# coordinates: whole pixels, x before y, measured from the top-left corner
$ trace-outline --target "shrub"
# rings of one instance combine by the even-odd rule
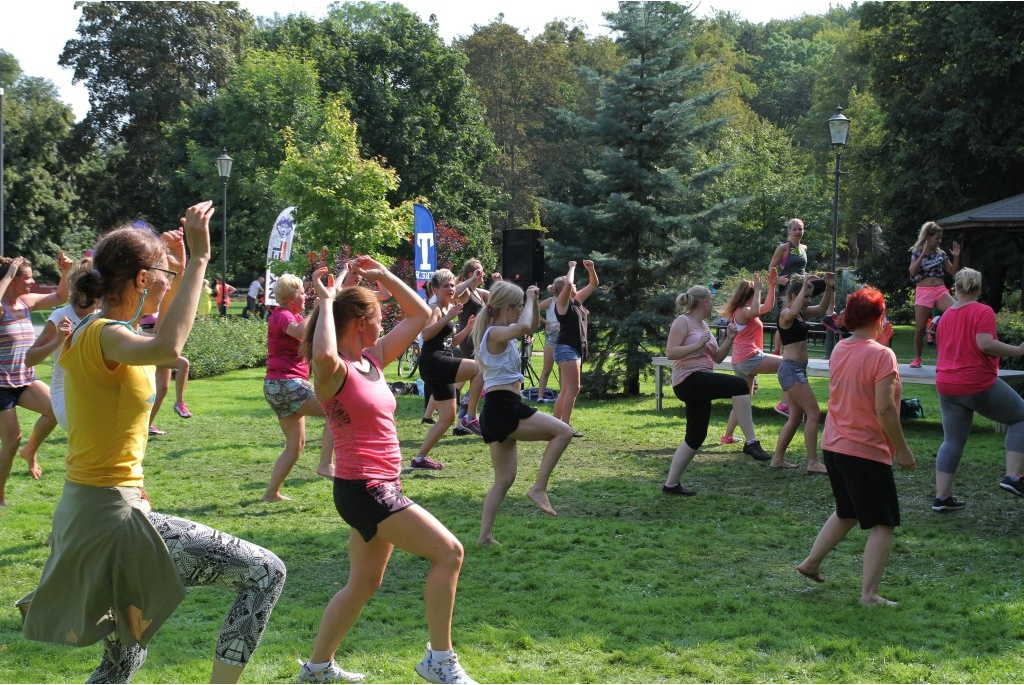
[[[266,364],[267,350],[267,325],[265,321],[238,317],[205,316],[197,318],[183,352],[191,364],[190,377],[194,379],[214,376],[233,370],[258,367]]]
[[[1000,341],[1012,345],[1019,345],[1024,339],[1024,315],[1020,312],[1000,311],[997,315],[997,336]],[[1003,357],[1000,366],[1006,369],[1024,369],[1024,357]]]

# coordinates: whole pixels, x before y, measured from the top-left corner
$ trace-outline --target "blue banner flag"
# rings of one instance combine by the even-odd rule
[[[426,298],[425,285],[432,277],[437,267],[437,257],[435,241],[435,224],[429,209],[419,204],[414,204],[414,252],[413,261],[416,277],[416,287],[421,296]]]

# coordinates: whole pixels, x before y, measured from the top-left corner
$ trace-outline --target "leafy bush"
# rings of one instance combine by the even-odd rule
[[[183,352],[191,364],[190,377],[194,379],[214,376],[233,370],[258,367],[266,364],[267,352],[267,325],[265,321],[238,317],[205,316],[197,318]]]
[[[1024,339],[1024,315],[1020,312],[1000,311],[997,315],[997,336],[1000,341],[1012,345],[1019,345]],[[1001,367],[1007,369],[1024,369],[1024,357],[1002,357]]]

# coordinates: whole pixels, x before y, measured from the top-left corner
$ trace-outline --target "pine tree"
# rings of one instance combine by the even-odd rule
[[[594,261],[603,287],[590,299],[591,357],[596,369],[582,378],[588,394],[606,394],[619,387],[628,395],[639,395],[640,375],[650,370],[650,346],[663,346],[671,320],[674,298],[681,289],[707,280],[716,270],[718,259],[712,239],[717,224],[736,209],[733,201],[710,207],[700,205],[699,190],[725,168],[697,168],[697,150],[723,125],[723,119],[710,119],[709,106],[722,93],[704,87],[704,77],[713,64],[696,62],[690,46],[693,16],[688,7],[670,2],[620,2],[618,12],[605,14],[629,62],[602,85],[599,103],[593,120],[562,112],[598,148],[596,167],[586,172],[594,204],[583,206],[544,202],[555,245],[548,250],[558,259],[552,265],[589,256]]]

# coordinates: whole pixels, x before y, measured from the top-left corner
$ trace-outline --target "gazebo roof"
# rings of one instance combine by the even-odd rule
[[[937,223],[946,229],[989,228],[1008,229],[1024,229],[1024,193],[963,212],[938,220]]]

